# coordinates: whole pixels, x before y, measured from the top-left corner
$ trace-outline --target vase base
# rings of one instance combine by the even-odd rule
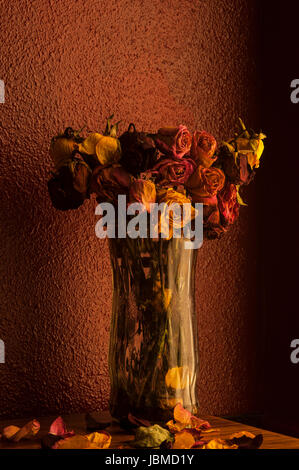
[[[170,408],[148,407],[139,408],[127,406],[121,404],[118,406],[110,406],[110,412],[112,417],[119,422],[124,422],[128,419],[128,415],[130,414],[137,418],[149,421],[153,424],[164,424],[173,419],[173,411],[174,407]],[[198,406],[194,404],[194,405],[187,406],[183,405],[185,409],[186,409],[194,415],[198,415]]]

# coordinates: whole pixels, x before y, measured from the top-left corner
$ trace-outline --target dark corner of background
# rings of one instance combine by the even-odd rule
[[[257,3],[258,15],[258,86],[260,94],[260,121],[263,126],[262,130],[267,136],[261,167],[256,178],[258,205],[257,223],[259,246],[259,276],[258,281],[260,298],[261,358],[263,407],[260,425],[279,432],[299,436],[299,405],[297,397],[299,382],[299,366],[290,362],[290,342],[299,335],[298,304],[298,208],[298,179],[299,163],[297,143],[299,114],[299,105],[290,103],[291,81],[299,76],[298,33],[299,3],[295,0],[272,2],[264,0]]]

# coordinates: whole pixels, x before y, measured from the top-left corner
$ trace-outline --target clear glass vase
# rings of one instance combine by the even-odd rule
[[[130,413],[136,416],[158,422],[167,420],[172,417],[173,409],[176,403],[180,403],[193,413],[197,413],[198,406],[196,392],[196,385],[198,365],[197,330],[194,296],[194,275],[197,250],[186,249],[184,239],[178,238],[153,240],[149,238],[143,239],[132,239],[128,237],[122,239],[118,238],[109,240],[113,275],[113,307],[110,338],[109,363],[111,386],[110,408],[113,418],[122,419]]]

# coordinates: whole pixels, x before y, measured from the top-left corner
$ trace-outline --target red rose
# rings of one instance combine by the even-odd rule
[[[193,160],[189,158],[172,159],[170,158],[163,158],[156,164],[150,172],[152,176],[156,176],[156,180],[158,184],[163,185],[176,185],[185,184],[186,182],[193,173],[195,169],[195,164]]]
[[[94,171],[92,176],[91,187],[91,192],[96,193],[98,202],[104,202],[108,201],[110,202],[117,203],[119,194],[127,195],[129,193],[129,189],[131,182],[131,178],[129,174],[123,168],[123,167],[117,164],[112,165],[107,167],[98,166]]]

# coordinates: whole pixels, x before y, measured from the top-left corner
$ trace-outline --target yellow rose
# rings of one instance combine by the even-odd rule
[[[242,138],[244,137],[237,138],[235,142],[237,146],[237,150],[239,154],[247,155],[248,164],[250,165],[251,169],[259,167],[261,157],[264,149],[264,145],[263,141],[264,135],[260,133],[257,137],[253,138]]]
[[[73,139],[62,136],[60,138],[59,136],[52,139],[50,146],[50,155],[54,162],[55,168],[58,170],[70,160],[74,151],[78,148],[78,143]]]
[[[240,117],[239,120],[242,131],[240,135],[227,141],[223,143],[234,157],[236,163],[238,156],[243,155],[247,157],[247,161],[252,170],[259,167],[261,157],[264,150],[264,145],[263,141],[267,136],[261,132],[258,134],[251,130],[248,130]]]
[[[117,138],[109,136],[104,136],[98,133],[91,133],[79,146],[79,151],[86,154],[91,155],[96,155],[98,160],[101,165],[105,165],[115,163],[121,158],[121,148],[119,140]]]
[[[191,200],[187,197],[185,191],[181,193],[170,188],[164,189],[160,189],[157,193],[157,201],[159,204],[164,203],[162,210],[163,211],[159,211],[158,232],[164,235],[163,239],[164,238],[168,239],[172,238],[173,234],[173,230],[180,229],[184,227],[188,223],[196,217],[197,213],[195,209],[191,204]],[[169,210],[170,205],[180,205],[181,210],[176,213],[176,211]],[[189,211],[184,214],[183,209],[183,204],[189,204]]]

